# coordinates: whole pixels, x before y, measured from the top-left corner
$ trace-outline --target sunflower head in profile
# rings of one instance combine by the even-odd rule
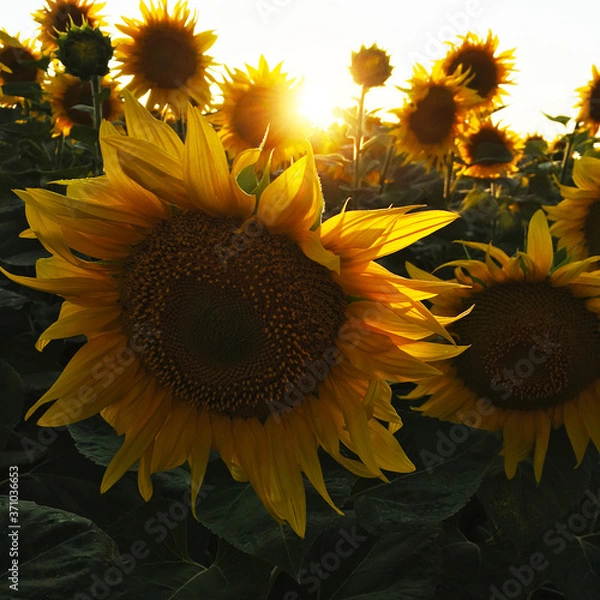
[[[150,92],[146,105],[150,109],[162,109],[169,106],[178,112],[191,100],[203,109],[211,101],[210,85],[213,79],[208,69],[214,64],[212,57],[206,53],[216,40],[216,35],[211,31],[196,33],[197,17],[195,13],[191,13],[185,1],[179,1],[169,10],[166,0],[157,0],[156,7],[152,2],[147,6],[143,0],[140,4],[143,21],[123,17],[124,24],[116,24],[117,28],[128,37],[115,40],[115,56],[120,62],[119,69],[120,75],[133,77],[126,87],[138,98]]]
[[[42,57],[29,40],[21,41],[16,37],[9,36],[5,31],[0,31],[0,86],[10,83],[40,83],[44,74],[44,70],[40,66]],[[0,89],[0,104],[12,104],[19,102],[20,98],[2,94]]]
[[[459,144],[460,155],[465,164],[461,174],[477,178],[490,178],[505,177],[517,170],[517,164],[522,154],[523,144],[516,134],[507,129],[494,124],[488,120],[480,121],[475,119],[469,126]]]
[[[104,8],[104,3],[99,3],[92,0],[46,0],[46,6],[32,14],[35,21],[40,25],[38,38],[44,48],[51,50],[56,49],[58,36],[68,30],[72,24],[80,27],[85,23],[94,28],[105,26],[103,19],[98,13]]]
[[[497,54],[499,39],[490,30],[485,40],[470,32],[465,36],[459,37],[462,41],[461,45],[451,44],[451,48],[441,63],[443,71],[448,75],[457,74],[468,74],[465,85],[477,93],[479,100],[477,104],[480,107],[494,107],[506,92],[502,86],[513,83],[510,78],[514,69],[514,50],[510,50]]]
[[[261,56],[259,62],[258,69],[246,64],[246,72],[239,69],[232,71],[227,69],[228,77],[220,85],[223,96],[222,103],[211,118],[212,122],[219,128],[219,134],[225,148],[232,157],[244,150],[261,146],[268,151],[273,151],[272,166],[276,168],[293,157],[296,158],[303,153],[309,125],[299,112],[299,94],[303,83],[289,78],[282,70],[282,62],[270,69],[265,58]]]
[[[529,223],[526,251],[509,258],[500,248],[485,244],[462,242],[468,247],[485,252],[485,261],[459,260],[448,264],[456,267],[456,280],[470,287],[442,293],[433,300],[435,313],[453,318],[472,307],[469,313],[448,326],[459,343],[470,347],[461,355],[436,365],[443,373],[417,385],[408,399],[430,396],[417,410],[429,416],[462,423],[487,430],[503,432],[505,472],[510,479],[514,476],[519,462],[525,459],[533,449],[533,463],[536,480],[540,480],[552,429],[564,425],[574,451],[577,464],[581,462],[590,439],[600,449],[600,270],[589,271],[596,259],[571,262],[553,268],[553,245],[545,215],[539,209]],[[411,267],[413,276],[426,277],[426,273]]]
[[[37,262],[35,279],[4,273],[15,282],[64,297],[59,318],[39,337],[39,350],[54,339],[84,334],[87,339],[57,380],[28,413],[55,400],[38,422],[44,426],[72,423],[98,413],[126,439],[106,470],[100,490],[111,488],[137,460],[139,489],[146,500],[152,493],[151,474],[189,462],[194,506],[212,449],[216,450],[236,480],[250,483],[270,514],[303,536],[306,522],[305,476],[336,511],[325,485],[318,457],[320,447],[357,476],[386,478],[384,471],[409,472],[415,468],[392,434],[402,425],[391,403],[390,381],[414,381],[439,373],[430,363],[461,352],[460,346],[425,341],[433,331],[448,338],[445,328],[420,302],[453,284],[412,281],[390,273],[375,260],[408,245],[454,220],[456,214],[431,210],[413,212],[412,207],[344,212],[322,223],[323,198],[311,151],[274,179],[249,185],[260,149],[241,153],[230,168],[221,142],[198,108],[188,106],[185,144],[166,123],[158,121],[126,92],[124,108],[128,136],[120,135],[110,123],[103,122],[100,134],[106,176],[70,181],[65,196],[42,188],[16,192],[26,203],[31,236],[36,236],[52,255]]]
[[[74,107],[79,105],[86,106],[92,106],[91,87],[88,82],[83,82],[78,78],[65,73],[61,73],[56,75],[44,84],[44,90],[48,96],[51,107],[54,124],[54,135],[69,135],[74,125],[92,126],[92,118],[90,113]],[[122,104],[118,96],[117,85],[113,80],[106,78],[101,81],[101,87],[110,91],[108,96],[102,103],[102,118],[109,121],[116,121],[122,114]]]
[[[594,64],[592,67],[592,78],[587,85],[582,87],[577,90],[581,96],[575,107],[580,109],[577,120],[585,125],[594,137],[600,128],[600,72]]]
[[[389,55],[375,44],[368,48],[363,45],[358,52],[352,52],[350,72],[355,83],[366,88],[381,86],[385,83],[392,73],[393,68],[390,64],[390,59]]]
[[[397,116],[400,122],[395,130],[397,151],[406,153],[409,161],[424,161],[428,167],[438,167],[450,151],[456,150],[457,140],[463,128],[468,111],[478,101],[476,93],[465,86],[466,74],[446,75],[437,63],[430,74],[422,65],[416,65],[413,78],[409,82],[411,86],[406,103],[402,108],[389,111]]]
[[[575,259],[583,259],[589,256],[600,256],[600,159],[588,156],[584,156],[574,161],[573,174],[573,180],[576,187],[560,185],[561,193],[564,199],[556,206],[543,206],[550,218],[554,222],[551,227],[551,233],[558,238],[558,248],[565,248]]]

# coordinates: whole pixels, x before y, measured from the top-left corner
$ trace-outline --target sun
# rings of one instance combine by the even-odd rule
[[[300,95],[299,102],[299,113],[303,116],[313,125],[321,129],[327,129],[336,119],[334,112],[335,105],[332,97],[329,91],[322,87],[313,87],[311,88],[305,88]]]

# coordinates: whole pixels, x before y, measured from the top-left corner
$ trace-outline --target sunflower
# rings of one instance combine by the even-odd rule
[[[507,129],[494,124],[487,120],[480,122],[476,119],[469,127],[459,145],[460,155],[465,164],[461,174],[477,178],[490,178],[505,177],[517,170],[517,164],[522,154],[523,144],[516,134]]]
[[[308,134],[308,124],[301,116],[298,108],[301,83],[287,77],[287,73],[281,73],[282,62],[270,70],[266,59],[261,55],[257,69],[246,64],[247,72],[237,69],[233,72],[227,68],[228,79],[219,84],[223,95],[223,101],[211,119],[213,123],[219,127],[219,134],[228,153],[233,156],[246,149],[258,147],[262,143],[265,150],[273,150],[272,164],[275,168],[293,157],[299,157],[304,147],[304,141]]]
[[[212,447],[218,452],[236,480],[249,481],[271,515],[303,535],[307,516],[302,472],[332,507],[317,457],[320,446],[357,476],[386,478],[381,469],[406,473],[415,469],[392,434],[402,425],[391,404],[389,381],[417,380],[438,373],[428,362],[457,354],[463,348],[423,341],[433,331],[449,337],[442,324],[420,302],[452,284],[411,281],[392,274],[374,261],[452,222],[457,215],[442,211],[411,212],[411,207],[341,213],[321,224],[323,199],[311,152],[262,188],[259,197],[238,187],[260,155],[257,149],[240,154],[231,173],[219,137],[195,107],[188,107],[185,145],[167,124],[155,119],[126,92],[124,110],[129,136],[121,135],[105,120],[100,133],[106,176],[69,182],[65,196],[43,189],[20,190],[31,229],[25,235],[36,236],[52,255],[38,261],[36,279],[5,273],[12,281],[64,297],[59,319],[41,335],[36,346],[41,350],[53,339],[83,334],[88,338],[55,383],[28,412],[29,417],[42,405],[57,400],[37,422],[45,427],[72,423],[98,413],[126,439],[105,472],[100,491],[110,489],[138,459],[138,485],[144,499],[152,495],[151,473],[190,463],[192,500],[196,500]],[[340,442],[354,453],[349,458],[340,447]]]
[[[533,463],[536,480],[541,478],[551,430],[564,424],[579,465],[590,440],[600,449],[600,270],[588,271],[594,259],[572,262],[553,268],[553,245],[545,215],[540,209],[530,220],[526,249],[510,259],[499,247],[473,242],[462,242],[465,246],[486,252],[485,262],[474,260],[453,260],[457,281],[470,287],[442,293],[433,300],[433,312],[452,318],[475,305],[469,313],[448,327],[459,343],[471,346],[460,356],[435,365],[443,373],[418,384],[407,398],[413,399],[431,396],[417,410],[429,416],[503,433],[505,473],[510,479],[514,476],[518,463],[526,458],[533,448]],[[411,275],[426,278],[426,273],[410,266]],[[431,276],[432,283],[440,281]]]
[[[514,68],[514,49],[503,52],[497,56],[498,39],[490,30],[485,40],[470,32],[465,36],[459,36],[462,41],[461,45],[451,44],[450,50],[441,62],[443,71],[448,75],[459,74],[467,74],[468,78],[465,85],[476,92],[480,100],[476,106],[493,108],[501,97],[507,93],[501,86],[507,84],[512,84],[510,76]]]
[[[551,220],[555,221],[550,228],[551,233],[558,238],[558,248],[565,248],[577,259],[582,259],[594,255],[600,255],[600,159],[587,156],[583,156],[574,162],[573,179],[576,187],[560,185],[560,189],[564,199],[556,206],[543,206]]]
[[[594,64],[592,67],[592,78],[587,85],[578,89],[581,98],[574,108],[581,108],[576,121],[583,122],[589,130],[591,134],[595,136],[600,128],[600,73]]]
[[[449,153],[456,150],[457,139],[461,132],[468,111],[478,100],[477,94],[465,86],[466,74],[445,75],[438,63],[429,74],[422,65],[416,65],[413,77],[410,81],[411,87],[407,101],[402,108],[389,111],[397,116],[400,122],[398,127],[392,131],[396,137],[396,147],[399,152],[405,152],[409,161],[424,161],[428,167],[438,167]]]
[[[40,83],[45,72],[40,67],[38,61],[42,58],[28,39],[22,42],[16,37],[9,36],[6,32],[0,30],[0,86],[10,83]],[[20,101],[21,98],[5,95],[0,91],[0,104],[14,104]]]
[[[115,57],[121,62],[119,75],[134,76],[126,87],[138,98],[150,91],[146,106],[151,109],[162,109],[169,105],[179,113],[190,99],[204,109],[211,101],[210,85],[213,79],[208,70],[214,64],[212,57],[205,54],[218,38],[211,30],[196,34],[197,16],[195,12],[191,14],[186,2],[177,2],[174,8],[167,10],[167,0],[158,0],[156,7],[152,2],[148,7],[142,0],[140,7],[144,22],[123,17],[124,24],[116,24],[118,30],[130,37],[115,40]]]
[[[104,3],[99,3],[92,0],[46,0],[46,6],[40,10],[32,14],[33,18],[40,26],[40,31],[38,37],[43,47],[51,50],[57,48],[57,39],[59,34],[66,32],[72,23],[77,26],[81,26],[86,22],[93,28],[105,26],[104,19],[97,13],[104,7]]]
[[[358,52],[352,52],[350,71],[354,81],[358,84],[366,88],[381,86],[385,83],[392,73],[393,68],[390,64],[390,56],[384,51],[375,44],[368,48],[363,44]]]
[[[73,126],[78,124],[92,127],[91,113],[74,108],[76,105],[92,106],[91,85],[87,82],[81,82],[79,78],[63,73],[55,76],[43,86],[49,98],[54,122],[54,130],[55,134],[69,135]],[[105,120],[112,121],[117,120],[122,113],[122,104],[118,96],[117,85],[113,80],[106,78],[101,81],[101,87],[110,89],[108,97],[102,102],[102,115]]]

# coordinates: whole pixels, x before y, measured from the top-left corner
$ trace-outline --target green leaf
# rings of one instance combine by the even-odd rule
[[[126,514],[109,529],[122,552],[124,569],[128,574],[118,591],[126,592],[126,598],[168,598],[172,600],[186,600],[190,598],[209,598],[213,600],[253,600],[265,593],[269,580],[271,567],[260,560],[250,557],[220,540],[214,561],[207,560],[207,548],[213,536],[191,517],[189,501],[175,499],[157,498]],[[201,564],[213,562],[208,567]]]
[[[569,117],[564,115],[554,116],[548,115],[547,113],[543,112],[542,113],[545,117],[554,122],[557,122],[565,126],[567,125],[567,123],[572,119]]]
[[[464,506],[478,489],[485,474],[499,447],[499,440],[495,435],[465,426],[430,418],[414,413],[402,414],[404,426],[397,434],[398,441],[416,466],[416,472],[393,475],[390,484],[377,482],[356,494],[356,516],[363,526],[372,531],[383,531],[397,524],[406,524],[421,526],[439,522],[451,516]]]
[[[42,92],[39,84],[35,82],[7,82],[2,85],[2,93],[9,96],[22,97],[37,102],[41,101]]]
[[[310,485],[306,483],[307,503],[307,523],[305,539],[299,538],[289,526],[281,526],[272,519],[249,484],[234,481],[224,464],[219,459],[209,463],[203,489],[209,489],[197,509],[199,521],[221,538],[246,553],[279,566],[285,572],[296,578],[313,542],[329,526],[344,522]],[[326,456],[321,459],[326,486],[334,502],[343,510],[343,500],[348,497],[355,477]]]
[[[18,513],[9,512],[9,501],[3,496],[0,500],[0,520],[2,532],[9,532],[3,535],[0,551],[4,557],[10,557],[10,561],[17,561],[18,575],[18,590],[11,588],[14,593],[9,592],[11,598],[55,600],[63,600],[81,592],[92,596],[92,586],[99,586],[118,554],[118,549],[114,541],[92,522],[75,514],[23,500],[18,500]],[[2,578],[4,591],[12,583],[11,572],[4,571]],[[18,520],[19,529],[9,529],[13,517]],[[8,555],[11,549],[17,550],[17,556]],[[13,540],[17,541],[17,546],[13,546]]]
[[[580,467],[574,469],[576,460],[564,429],[560,429],[552,433],[540,484],[536,482],[530,457],[519,464],[517,474],[509,481],[501,469],[487,477],[480,488],[478,495],[497,531],[496,537],[499,542],[506,541],[512,547],[512,554],[521,552],[540,537],[544,532],[573,507],[577,506],[585,492],[589,487],[594,467],[598,462],[598,452],[590,445]]]
[[[22,380],[16,371],[5,361],[0,359],[0,388],[2,391],[2,400],[0,403],[0,450],[4,449],[8,440],[12,433],[14,427],[20,420],[22,415],[23,407]]]
[[[425,528],[413,529],[402,527],[384,535],[371,545],[364,557],[352,569],[350,573],[337,580],[337,589],[330,595],[322,596],[330,600],[428,600],[433,597],[440,571],[440,551],[437,543],[438,531],[434,528]]]
[[[113,428],[99,415],[95,415],[85,420],[66,426],[75,443],[77,450],[84,456],[96,464],[105,467],[109,464],[122,445],[123,441],[123,437],[117,435]]]
[[[490,200],[491,198],[490,194],[482,188],[478,186],[475,186],[469,191],[463,199],[461,205],[461,211],[479,207],[481,205],[485,202]]]
[[[248,166],[241,170],[236,179],[237,182],[241,189],[248,194],[255,195],[258,200],[261,194],[270,182],[270,158],[266,165],[261,178],[259,180],[255,171],[255,164]]]
[[[92,127],[86,125],[76,124],[72,127],[70,133],[70,137],[81,142],[82,143],[91,148],[94,148],[97,142],[98,136],[98,132]]]

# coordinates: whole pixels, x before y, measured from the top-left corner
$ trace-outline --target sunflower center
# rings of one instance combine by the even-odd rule
[[[74,26],[80,27],[82,26],[85,18],[91,26],[94,26],[94,22],[89,18],[88,14],[89,10],[85,7],[80,7],[73,3],[60,6],[53,15],[52,22],[52,35],[56,35],[55,30],[61,33],[66,32],[71,25],[71,20]]]
[[[498,69],[493,56],[490,52],[482,49],[474,48],[462,50],[450,63],[447,72],[454,73],[460,64],[462,68],[463,73],[470,69],[469,74],[470,78],[466,86],[478,93],[481,98],[485,99],[497,89],[498,85]]]
[[[590,92],[589,105],[589,114],[592,120],[596,123],[600,123],[600,80],[595,83]]]
[[[273,406],[279,407],[315,391],[331,366],[339,330],[344,321],[345,296],[326,268],[307,258],[297,244],[285,236],[270,234],[255,221],[247,222],[244,231],[237,220],[209,216],[200,212],[179,214],[157,225],[144,241],[135,247],[124,267],[121,280],[121,304],[125,330],[146,369],[177,397],[198,407],[232,416],[266,418]]]
[[[175,29],[168,24],[155,24],[145,30],[139,41],[140,46],[139,55],[139,70],[153,86],[165,89],[176,89],[186,84],[189,78],[193,76],[198,65],[197,52],[193,42],[193,37],[188,31]]]
[[[568,290],[554,287],[544,282],[512,282],[493,286],[471,297],[476,306],[471,313],[451,326],[461,344],[471,344],[470,348],[454,360],[459,375],[468,387],[498,407],[525,410],[543,409],[561,404],[574,398],[598,377],[600,370],[600,333],[597,316],[586,308],[584,301],[571,295]]]
[[[7,46],[0,50],[0,62],[11,69],[12,72],[0,71],[0,78],[6,82],[26,82],[35,81],[37,76],[37,68],[30,64],[25,64],[29,61],[35,60],[35,57],[27,50],[23,48],[18,48]]]
[[[471,165],[491,166],[503,163],[510,163],[514,157],[507,145],[503,134],[495,128],[491,127],[483,127],[478,131],[470,136],[467,145],[467,150]]]
[[[251,147],[259,147],[268,129],[267,147],[277,146],[290,137],[289,132],[291,128],[295,127],[298,115],[294,108],[296,102],[287,89],[270,88],[255,86],[244,93],[236,102],[232,117],[232,125],[237,134]]]
[[[590,205],[588,216],[587,214],[584,225],[584,231],[587,248],[590,256],[600,255],[600,198]]]
[[[428,95],[418,102],[416,110],[409,116],[409,125],[410,129],[422,144],[438,144],[444,141],[451,132],[456,116],[456,104],[452,92],[444,86],[434,85],[430,87]]]

